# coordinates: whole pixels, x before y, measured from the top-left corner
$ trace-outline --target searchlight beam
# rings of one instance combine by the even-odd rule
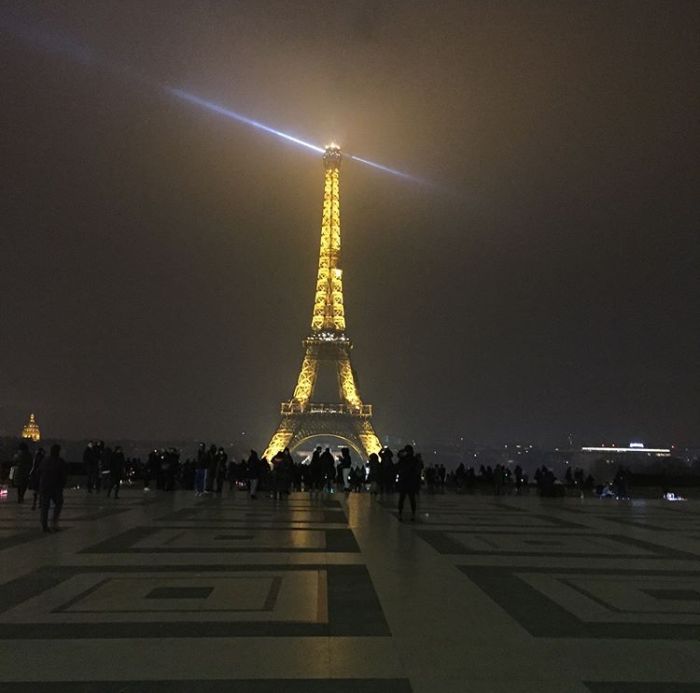
[[[179,99],[267,133],[320,154],[324,154],[325,148],[301,139],[221,105],[203,98],[181,88],[165,85],[155,85],[148,79],[136,74],[128,67],[106,61],[88,48],[79,45],[70,39],[29,26],[0,15],[0,32],[4,31],[13,35],[34,47],[50,53],[61,53],[76,62],[101,67],[108,71],[133,80],[157,86],[167,93]],[[417,183],[431,185],[428,181],[390,167],[350,154],[349,158],[360,163],[386,173]]]

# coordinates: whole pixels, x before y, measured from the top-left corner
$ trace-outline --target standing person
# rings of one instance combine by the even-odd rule
[[[32,511],[36,509],[39,498],[40,482],[40,470],[42,461],[45,456],[45,450],[40,446],[35,453],[29,479],[29,486],[33,491]]]
[[[412,446],[408,445],[399,453],[399,459],[397,467],[399,496],[398,511],[399,520],[402,520],[403,508],[406,496],[408,496],[411,508],[411,520],[414,521],[416,512],[416,494],[419,488],[420,482],[420,462],[414,455]]]
[[[217,460],[217,448],[213,443],[209,448],[206,454],[206,469],[207,471],[205,485],[205,494],[211,494],[214,490],[214,486],[216,478]]]
[[[341,475],[344,490],[347,494],[351,489],[350,484],[350,474],[352,467],[352,462],[349,450],[347,447],[341,448],[341,456],[339,460],[340,475]]]
[[[323,476],[322,449],[320,445],[315,448],[309,464],[310,496],[314,496],[321,492],[323,485]]]
[[[372,452],[369,457],[367,482],[370,484],[370,495],[377,496],[379,490],[380,466],[378,455]]]
[[[156,483],[156,489],[163,490],[165,486],[163,465],[164,455],[164,449],[157,450],[155,455],[153,473]]]
[[[504,469],[502,465],[498,464],[495,468],[494,473],[494,479],[495,495],[503,495],[503,489],[505,476],[504,473]]]
[[[32,465],[32,457],[30,453],[26,442],[21,442],[12,460],[13,474],[12,482],[17,489],[17,499],[18,503],[23,503],[25,494],[28,486]]]
[[[50,447],[50,455],[41,461],[39,483],[41,515],[40,515],[43,532],[49,532],[48,515],[51,501],[54,505],[52,522],[52,531],[59,531],[58,521],[63,504],[63,490],[67,481],[67,466],[65,462],[60,456],[60,445],[55,444]]]
[[[223,447],[219,447],[216,456],[217,465],[216,468],[216,494],[220,496],[222,492],[227,473],[228,456]]]
[[[196,464],[195,469],[195,495],[199,496],[203,494],[205,489],[207,465],[207,455],[205,445],[204,443],[200,443],[198,447]]]
[[[380,465],[380,496],[384,497],[384,494],[393,492],[395,480],[395,473],[393,461],[393,451],[388,447],[384,447],[379,451]]]
[[[441,493],[445,493],[446,480],[447,474],[445,466],[443,464],[439,464],[438,469],[439,489]],[[416,456],[419,458],[419,465],[421,469],[423,465],[419,455]]]
[[[125,461],[124,455],[121,447],[117,446],[111,454],[109,464],[109,479],[107,491],[107,497],[110,497],[113,487],[115,490],[113,495],[116,500],[119,496],[120,483],[123,476]]]
[[[161,481],[161,487],[163,491],[173,490],[168,488],[169,480],[175,469],[171,469],[172,464],[171,456],[169,450],[165,448],[162,448],[159,454]]]
[[[284,496],[289,496],[294,478],[295,469],[293,457],[288,447],[285,447],[283,451],[283,463],[281,469],[281,484],[280,488],[281,492]]]
[[[165,452],[165,459],[167,463],[167,468],[165,472],[165,491],[174,491],[176,479],[180,471],[180,453],[176,448],[172,447]]]
[[[280,449],[271,459],[272,486],[271,493],[271,497],[274,499],[281,499],[283,490],[284,477],[285,471],[285,453]]]
[[[330,450],[330,448],[326,447],[320,458],[321,462],[323,477],[323,484],[325,489],[328,493],[332,493],[332,486],[335,479],[335,468],[333,456]]]
[[[97,486],[99,471],[98,451],[95,444],[91,440],[86,447],[83,454],[83,460],[85,472],[87,477],[86,482],[87,492],[91,494]]]
[[[257,491],[262,469],[262,462],[258,457],[256,450],[250,450],[250,456],[247,463],[247,472],[250,495],[251,499],[256,499],[257,495]]]

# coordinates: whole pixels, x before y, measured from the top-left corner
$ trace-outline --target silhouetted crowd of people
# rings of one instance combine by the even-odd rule
[[[88,494],[106,492],[106,496],[118,499],[121,485],[136,485],[141,481],[145,492],[154,487],[165,492],[177,489],[191,490],[198,496],[221,495],[224,489],[245,491],[253,500],[262,492],[277,500],[283,500],[293,491],[304,491],[315,497],[340,491],[347,493],[368,492],[379,499],[398,492],[398,515],[402,520],[406,499],[410,505],[411,519],[415,519],[417,494],[423,486],[428,494],[444,493],[447,489],[460,493],[492,491],[495,495],[521,494],[530,491],[530,482],[520,465],[481,465],[477,470],[462,463],[450,472],[441,464],[424,465],[421,455],[409,444],[395,454],[388,446],[370,455],[367,461],[353,460],[349,448],[341,448],[338,456],[318,445],[304,462],[294,458],[288,448],[279,451],[268,461],[254,450],[247,456],[235,461],[222,446],[200,443],[195,457],[182,460],[176,448],[164,448],[151,451],[146,460],[126,457],[121,446],[110,447],[102,441],[92,441],[85,448],[82,459]],[[17,493],[17,502],[23,503],[28,489],[33,491],[32,509],[39,507],[42,527],[45,531],[57,530],[68,473],[66,462],[60,457],[60,445],[53,445],[48,456],[40,446],[32,456],[26,442],[21,442],[13,459],[10,476]],[[565,496],[570,490],[592,493],[602,497],[628,498],[632,473],[621,466],[612,481],[609,485],[596,484],[592,476],[581,469],[567,467],[562,480],[558,479],[550,468],[541,465],[533,474],[534,485],[541,496]],[[48,516],[53,505],[52,523],[49,527]]]

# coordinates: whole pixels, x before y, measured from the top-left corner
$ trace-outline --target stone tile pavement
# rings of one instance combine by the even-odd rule
[[[62,533],[41,534],[36,511],[7,499],[0,503],[0,677],[2,693],[183,692],[297,693],[443,692],[700,693],[700,502],[630,501],[439,495],[421,497],[417,522],[398,522],[392,498],[379,502],[365,493],[316,499],[297,493],[281,503],[261,497],[252,502],[244,493],[198,498],[187,492],[146,495],[126,488],[118,500],[68,491]]]

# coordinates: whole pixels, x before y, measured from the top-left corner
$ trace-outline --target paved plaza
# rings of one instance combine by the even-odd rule
[[[382,504],[363,493],[315,500],[302,493],[276,503],[269,498],[248,499],[243,492],[199,499],[186,492],[148,494],[126,488],[118,500],[67,491],[61,533],[44,535],[30,503],[18,507],[12,494],[0,504],[0,677],[2,693],[168,692],[173,693],[408,693],[449,692],[500,693],[687,693],[700,690],[700,502],[606,501],[594,499],[436,495],[421,497],[418,522],[398,522],[393,499]]]

